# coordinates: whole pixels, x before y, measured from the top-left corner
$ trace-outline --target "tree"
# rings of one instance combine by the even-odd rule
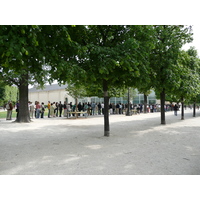
[[[161,104],[161,124],[166,124],[165,117],[165,112],[164,108],[165,102],[165,98],[166,94],[172,94],[175,88],[178,88],[180,85],[179,78],[177,82],[177,77],[179,77],[180,69],[178,65],[177,66],[178,60],[178,56],[182,45],[192,40],[191,27],[187,27],[180,25],[160,25],[158,26],[154,26],[156,43],[155,42],[155,47],[152,51],[150,57],[150,65],[152,72],[151,81],[156,92],[160,94]]]
[[[135,26],[113,25],[107,26],[101,25],[99,26],[93,25],[91,26],[85,26],[85,28],[81,27],[82,28],[81,35],[79,35],[79,40],[77,41],[82,47],[82,54],[80,54],[76,57],[77,65],[76,64],[72,73],[71,80],[74,83],[89,85],[94,85],[98,88],[102,88],[104,95],[104,106],[105,110],[104,117],[104,136],[109,136],[110,134],[109,117],[108,112],[109,108],[108,107],[110,95],[109,92],[110,88],[117,88],[132,87],[134,82],[134,78],[139,77],[141,72],[145,70],[147,59],[148,52],[151,47],[151,42],[152,38],[151,36],[152,26]],[[79,33],[80,29],[79,27],[75,35]],[[64,79],[67,81],[67,78]]]
[[[19,89],[19,99],[20,103],[19,112],[19,116],[16,122],[29,122],[30,120],[28,108],[28,85],[36,82],[42,85],[47,81],[51,83],[56,76],[54,75],[59,73],[59,69],[63,67],[63,62],[66,66],[71,62],[66,62],[67,58],[72,55],[74,50],[72,42],[67,30],[73,27],[69,26],[25,26],[27,25],[19,26],[12,26],[0,26],[0,78],[10,85],[15,84]]]
[[[86,96],[87,96],[86,89],[84,85],[78,85],[72,84],[68,84],[67,89],[66,87],[66,91],[68,91],[69,95],[73,97],[75,100],[76,107],[76,111],[77,113],[78,99],[78,98],[82,98]]]
[[[178,65],[179,65],[180,70],[179,77],[178,75],[179,79],[180,86],[174,90],[174,95],[178,101],[182,103],[182,110],[181,118],[183,121],[184,117],[184,102],[193,100],[193,102],[196,102],[196,99],[200,93],[200,80],[199,76],[200,72],[200,61],[198,57],[197,56],[197,51],[193,48],[195,47],[191,47],[188,51],[181,51],[179,55]]]
[[[6,103],[10,100],[14,103],[17,101],[18,93],[18,88],[13,86],[3,85],[0,84],[0,105],[4,105]]]

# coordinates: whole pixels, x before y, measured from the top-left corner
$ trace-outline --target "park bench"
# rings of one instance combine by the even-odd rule
[[[137,114],[137,110],[131,110],[132,114]]]
[[[78,118],[78,115],[81,114],[86,117],[84,118],[87,118],[87,111],[83,111],[79,112],[78,110],[78,112],[74,111],[71,112],[70,110],[68,113],[67,111],[67,118],[69,118],[69,114],[74,114],[75,117]]]

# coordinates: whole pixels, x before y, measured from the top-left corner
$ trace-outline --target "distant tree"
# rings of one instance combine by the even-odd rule
[[[180,86],[174,90],[174,95],[172,96],[176,97],[177,101],[181,102],[182,104],[182,119],[184,119],[184,111],[183,106],[184,108],[184,102],[192,101],[195,102],[200,93],[200,61],[197,55],[197,52],[192,46],[189,50],[180,52],[178,63],[180,70],[180,72],[178,76],[179,80],[177,78],[177,82],[178,80]]]
[[[188,27],[180,25],[160,25],[154,26],[155,34],[155,47],[152,51],[150,57],[150,66],[152,71],[151,74],[151,81],[156,92],[160,94],[161,106],[161,124],[166,124],[165,117],[165,112],[164,107],[166,94],[173,94],[174,90],[180,86],[179,77],[180,69],[178,65],[178,58],[180,50],[182,45],[192,40],[191,27]]]
[[[18,88],[14,86],[9,86],[7,85],[1,81],[0,82],[0,106],[2,106],[10,100],[15,104],[17,100],[18,96]]]
[[[72,84],[68,84],[67,88],[66,89],[66,90],[69,94],[71,96],[75,99],[76,109],[77,112],[78,100],[80,98],[82,98],[87,96],[86,89],[84,85],[78,85]]]

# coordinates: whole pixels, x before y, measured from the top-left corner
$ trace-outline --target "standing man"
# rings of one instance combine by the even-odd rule
[[[40,112],[41,106],[39,102],[40,101],[37,101],[36,108],[36,117],[37,119],[40,118]]]
[[[177,116],[177,112],[179,108],[177,105],[178,104],[175,104],[174,109],[174,115]]]
[[[63,104],[64,110],[64,117],[67,117],[67,103],[68,102],[64,101],[64,106]]]
[[[17,116],[16,114],[16,119],[18,119],[19,113],[19,105],[20,107],[19,101],[17,101],[16,108]]]
[[[6,106],[7,112],[7,116],[6,120],[12,120],[12,113],[13,107],[11,101],[9,101]]]
[[[98,115],[101,115],[101,105],[99,101],[98,108]]]
[[[101,105],[102,113],[104,116],[104,105],[103,101]]]
[[[94,115],[95,108],[95,104],[96,103],[92,102],[91,107],[92,111],[92,115]]]
[[[63,108],[63,106],[61,102],[61,100],[58,105],[59,115],[59,117],[61,117]]]
[[[51,105],[50,101],[48,101],[48,118],[50,118],[50,111]]]
[[[35,110],[34,105],[31,101],[29,107],[30,114],[30,116],[33,120],[34,110]]]

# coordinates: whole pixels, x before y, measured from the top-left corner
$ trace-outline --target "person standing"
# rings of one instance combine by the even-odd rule
[[[42,101],[41,108],[41,118],[44,118],[45,107],[43,102]]]
[[[50,110],[51,104],[49,100],[48,102],[48,106],[47,104],[48,108],[48,118],[50,118]]]
[[[87,103],[88,106],[87,113],[89,117],[91,113],[91,105],[88,101],[88,105]]]
[[[55,108],[54,113],[57,118],[58,116],[58,102],[55,103]]]
[[[110,102],[109,107],[110,114],[113,114],[113,110],[112,105]]]
[[[64,101],[64,106],[63,104],[64,112],[64,117],[67,117],[67,103],[68,102]]]
[[[61,100],[58,105],[59,115],[59,117],[61,117],[63,108],[63,106],[61,102]]]
[[[54,113],[55,107],[53,103],[51,103],[50,110],[50,117],[54,117],[56,115]]]
[[[113,114],[115,114],[116,106],[114,103],[112,104]]]
[[[86,103],[84,103],[84,109],[83,107],[84,111],[86,111],[88,110],[88,104]],[[87,116],[87,113],[84,115]]]
[[[36,107],[36,118],[39,118],[40,116],[40,111],[41,107],[39,103],[40,102],[37,102]]]
[[[78,107],[78,112],[81,112],[82,108],[81,102],[79,102]],[[80,116],[80,113],[77,115]]]
[[[16,114],[16,119],[18,119],[19,113],[19,105],[20,107],[19,101],[17,101],[16,108],[17,116]]]
[[[29,107],[30,116],[33,120],[34,110],[35,110],[34,105],[31,101]]]
[[[91,107],[92,115],[96,114],[95,113],[95,104],[96,103],[92,102]]]
[[[69,112],[71,112],[71,103],[69,104],[67,104],[67,118],[72,116],[71,115]]]
[[[116,114],[119,114],[119,103],[117,103],[116,108]]]
[[[102,113],[104,116],[104,103],[103,101],[101,105]]]
[[[7,116],[6,120],[12,120],[12,114],[13,106],[11,101],[9,101],[6,106],[7,112]]]
[[[122,114],[122,105],[123,104],[119,103],[119,114]]]
[[[101,105],[99,101],[98,108],[98,115],[101,115]]]
[[[174,115],[177,116],[177,112],[179,108],[177,105],[178,104],[175,104],[174,109]]]

